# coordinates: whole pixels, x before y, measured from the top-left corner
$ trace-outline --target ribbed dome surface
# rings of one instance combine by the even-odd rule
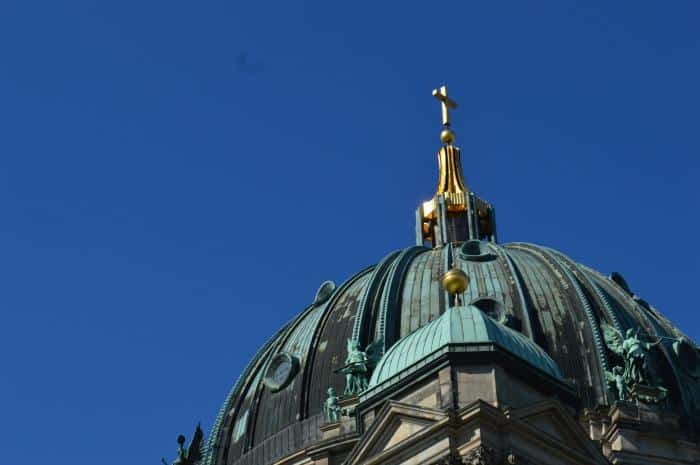
[[[319,427],[323,422],[322,406],[329,386],[343,392],[344,376],[336,371],[345,364],[347,339],[356,339],[363,348],[374,341],[384,341],[385,352],[420,328],[430,324],[446,312],[447,297],[439,280],[455,256],[455,265],[469,275],[471,283],[461,300],[474,305],[491,317],[519,331],[518,341],[526,340],[528,349],[535,347],[559,368],[561,377],[576,389],[582,408],[612,402],[604,373],[610,366],[601,331],[601,321],[621,330],[640,328],[640,335],[652,339],[658,336],[676,337],[683,336],[657,310],[632,295],[623,286],[551,249],[524,243],[502,245],[471,241],[460,246],[436,248],[412,247],[391,253],[376,265],[360,272],[336,289],[326,302],[306,309],[279,331],[255,356],[226,399],[210,436],[206,460],[207,464],[264,463],[303,448],[320,439]],[[700,409],[700,401],[694,378],[675,363],[670,344],[662,344],[651,362],[669,390],[669,406],[688,418]],[[265,375],[273,375],[277,368],[275,355],[289,353],[299,364],[281,390],[275,392],[263,383]],[[537,366],[546,370],[549,364],[540,356]]]

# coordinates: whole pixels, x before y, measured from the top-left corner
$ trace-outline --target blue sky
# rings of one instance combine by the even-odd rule
[[[0,346],[3,372],[0,384],[1,465],[150,465],[174,454],[177,433],[190,434],[197,420],[208,430],[228,390],[252,354],[274,330],[309,303],[322,280],[341,281],[391,251],[412,244],[415,207],[434,193],[440,113],[429,91],[446,82],[460,107],[452,116],[470,187],[497,207],[500,241],[526,241],[551,246],[603,272],[621,271],[633,289],[694,338],[700,338],[697,303],[699,214],[700,35],[698,2],[569,1],[495,2],[354,2],[4,1],[0,7]]]

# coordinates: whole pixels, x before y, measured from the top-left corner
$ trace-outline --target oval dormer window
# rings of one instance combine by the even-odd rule
[[[263,379],[263,383],[273,392],[278,392],[287,386],[297,373],[299,365],[297,358],[287,353],[283,352],[273,357]]]

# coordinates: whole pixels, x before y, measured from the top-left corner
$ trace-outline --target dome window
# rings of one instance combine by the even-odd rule
[[[299,364],[298,359],[292,355],[283,352],[274,356],[267,370],[263,379],[263,384],[273,392],[277,392],[285,388],[292,380],[298,372]]]
[[[487,261],[495,259],[495,255],[490,250],[487,243],[477,240],[469,240],[462,245],[459,250],[460,257],[469,261]]]

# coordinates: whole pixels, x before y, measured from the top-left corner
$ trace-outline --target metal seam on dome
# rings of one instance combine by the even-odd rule
[[[411,284],[405,289],[409,292],[404,292],[403,298],[408,304],[407,312],[402,312],[400,316],[401,320],[401,331],[398,338],[404,337],[416,330],[419,326],[419,316],[414,310],[415,303],[417,302],[419,307],[421,305],[420,284],[420,279],[422,276],[422,271],[432,254],[424,254],[417,257],[409,268],[406,277],[406,282]]]
[[[505,301],[504,295],[505,295],[503,288],[502,288],[497,269],[498,265],[496,260],[492,260],[494,261],[482,263],[481,267],[485,268],[486,274],[485,272],[486,277],[487,289],[488,295],[492,295],[501,300]],[[505,302],[503,302],[505,310]],[[488,289],[490,286],[490,292]]]
[[[257,407],[256,399],[260,388],[260,384],[253,387],[252,383],[254,383],[257,375],[253,376],[253,373],[264,372],[266,370],[273,355],[283,344],[288,334],[304,317],[306,313],[311,307],[308,308],[296,315],[285,324],[271,339],[269,349],[265,352],[266,357],[261,358],[252,373],[249,374],[250,380],[246,385],[246,389],[255,389],[249,410],[252,411]],[[252,441],[252,435],[251,424],[254,428],[253,420],[255,415],[250,415],[247,419],[245,428],[246,436],[246,440],[243,445],[241,456],[249,448],[247,443]],[[234,420],[240,413],[240,408],[244,399],[240,402],[235,408],[237,409],[232,417]],[[258,383],[262,384],[262,377]]]
[[[422,299],[427,298],[426,302],[421,301],[420,310],[418,314],[418,326],[421,327],[425,325],[429,321],[430,315],[430,291],[433,283],[432,270],[432,263],[428,260],[425,265],[426,265],[423,269],[421,275],[420,294]]]
[[[585,270],[568,258],[556,250],[549,248],[545,249],[560,259],[566,267],[579,269],[581,277],[590,285],[596,295],[602,301],[604,310],[618,330],[622,332],[622,327],[607,297],[601,291],[599,285],[592,280],[586,275]]]
[[[521,255],[513,255],[514,262],[522,273],[523,280],[532,288],[532,293],[533,305],[550,307],[550,314],[552,309],[556,309],[559,317],[565,315],[571,316],[571,304],[566,298],[559,295],[558,288],[552,285],[553,283],[544,276],[534,272],[535,269],[541,273],[543,272],[538,268],[545,268],[548,275],[556,275],[556,272],[552,273],[552,267],[547,263],[544,257],[526,249],[517,247],[513,249],[523,254]],[[562,276],[555,276],[559,285],[566,293],[572,286],[563,279],[563,274],[559,273]],[[576,322],[572,319],[571,324],[576,330]],[[543,333],[547,334],[547,328],[542,327]],[[558,332],[554,334],[561,336]],[[548,344],[554,341],[547,341]],[[579,298],[575,294],[574,298]],[[537,300],[537,304],[533,303]]]
[[[620,300],[629,303],[631,306],[636,308],[639,304],[628,294],[620,289],[618,285],[614,283],[607,277],[598,271],[587,266],[579,264],[578,266],[587,272],[604,282],[610,283],[610,289],[611,289],[620,296]],[[685,334],[678,328],[660,312],[652,306],[650,305],[653,314],[666,325],[665,330],[673,334],[677,337],[684,337],[687,339],[692,341],[692,339]]]
[[[628,311],[629,315],[635,314],[632,318],[635,322],[640,324],[640,327],[643,327],[647,334],[651,333],[650,329],[651,323],[650,319],[643,310],[643,307],[637,302],[629,295],[625,293],[625,298],[629,304],[629,308],[633,311]],[[617,288],[617,285],[610,287]]]
[[[400,320],[401,309],[400,304],[402,300],[402,290],[406,274],[414,259],[421,254],[431,250],[421,246],[417,246],[406,249],[402,252],[392,264],[388,272],[384,288],[380,305],[380,312],[377,324],[378,328],[377,332],[383,339],[383,353],[395,342],[397,341],[400,334],[400,330],[395,334],[389,334],[387,322],[396,312],[390,314],[390,307],[394,308],[398,308],[399,319],[391,322],[391,331],[395,331],[394,327]]]
[[[590,303],[583,292],[579,283],[569,270],[553,255],[548,253],[546,249],[542,248],[542,252],[539,251],[540,248],[532,244],[520,243],[522,246],[516,244],[515,247],[524,250],[529,251],[535,255],[540,254],[546,263],[551,267],[546,258],[548,257],[558,264],[572,285],[583,306],[586,315],[591,326],[591,331],[598,354],[598,360],[602,369],[609,372],[609,369],[599,326],[596,321]],[[607,387],[603,384],[603,393],[607,396]],[[605,377],[600,377],[601,383]]]
[[[257,367],[261,363],[264,356],[269,354],[272,349],[272,345],[294,320],[294,318],[288,322],[262,345],[251,361],[237,379],[226,398],[224,404],[218,413],[209,435],[206,448],[206,453],[203,464],[208,465],[214,465],[214,451],[224,419],[230,410],[231,404],[244,386],[252,373],[253,367]]]
[[[401,366],[406,364],[409,356],[415,352],[411,348],[410,344],[415,344],[417,337],[411,338],[407,337],[408,341],[403,344],[409,344],[408,350],[403,351],[402,355],[404,359],[402,362],[399,357],[393,358],[394,364],[398,363],[400,367]],[[421,327],[411,334],[417,334],[415,333],[428,325]]]
[[[586,280],[590,283],[596,294],[602,301],[607,312],[609,316],[618,330],[621,330],[621,326],[618,319],[613,310],[609,300],[607,296],[603,293],[601,288],[598,284],[586,277]]]
[[[526,329],[531,340],[536,340],[532,326],[532,315],[524,295],[523,290],[524,285],[521,278],[517,272],[517,269],[506,248],[493,244],[488,244],[495,252],[499,256],[504,259],[507,268],[518,296],[523,315],[525,316],[524,321]]]
[[[401,250],[397,250],[390,253],[377,264],[373,270],[372,275],[360,301],[353,331],[352,336],[353,341],[360,343],[364,342],[360,339],[365,335],[365,322],[368,317],[371,316],[372,304],[384,281],[388,268],[394,259],[400,254]]]
[[[539,310],[540,306],[547,306],[552,321],[555,316],[564,318],[564,314],[568,314],[566,302],[553,295],[549,296],[542,293],[547,290],[551,291],[550,284],[546,278],[541,277],[532,269],[537,269],[541,260],[521,250],[509,250],[509,256],[512,261],[514,268],[522,283],[525,299],[529,302],[529,306],[533,311],[532,315],[533,333],[534,341],[539,344],[538,337],[542,339],[542,347],[550,347],[551,342],[556,344],[560,334],[556,331],[551,334],[547,327],[550,323]],[[568,366],[577,370],[582,367],[580,365],[567,360]]]
[[[616,328],[622,332],[622,328],[606,296],[602,293],[598,284],[589,279],[584,270],[580,269],[580,276],[592,289],[603,305],[605,312],[610,318]],[[577,264],[559,252],[550,248],[543,248],[546,250],[553,256],[558,258],[558,261],[568,268],[578,268]],[[609,372],[609,363],[607,359],[607,353],[603,352],[605,359],[605,370]],[[608,399],[609,389],[605,389],[605,396]],[[601,330],[599,324],[596,327],[598,334]]]
[[[430,270],[433,283],[430,290],[428,315],[427,318],[427,322],[429,322],[440,316],[441,310],[441,303],[444,304],[444,299],[442,295],[442,290],[441,285],[435,285],[436,283],[441,281],[442,276],[446,270],[442,270],[442,264],[439,255],[430,254]]]
[[[607,368],[607,359],[602,356],[603,352],[602,338],[597,329],[590,304],[578,283],[568,270],[553,257],[549,255],[537,245],[524,243],[517,243],[508,245],[529,254],[561,279],[561,285],[566,289],[573,287],[574,295],[583,308],[583,318],[588,320],[590,327],[590,332],[596,354],[586,357],[587,363],[580,363],[580,366],[585,372],[590,384],[581,388],[590,386],[591,392],[579,392],[585,397],[592,396],[591,401],[597,398],[606,398],[608,393],[604,373]],[[584,333],[576,323],[576,318],[574,322],[577,333],[580,337],[585,338]],[[566,306],[574,310],[573,314],[578,316],[575,309],[576,305],[572,307]],[[597,376],[590,371],[595,369]],[[580,343],[585,344],[585,339]]]
[[[301,312],[285,326],[286,330],[283,334],[280,335],[278,343],[273,350],[275,351],[284,346],[295,330],[316,307],[312,303]],[[257,415],[259,406],[263,391],[262,387],[258,386],[254,395],[254,397],[249,410],[256,412],[247,420],[250,422],[249,427],[252,425],[252,429],[247,428],[249,432],[246,443],[243,450],[244,454],[253,448],[253,443],[255,434],[256,424],[253,420],[257,419]],[[271,359],[269,359],[264,362],[262,369],[263,373],[268,367]],[[337,291],[333,293],[337,295]]]
[[[250,410],[255,413],[250,416],[247,431],[248,432],[243,450],[243,454],[253,448],[253,444],[255,437],[255,430],[258,410],[263,391],[264,384],[260,383],[256,388],[253,399],[251,403]],[[297,315],[280,336],[278,343],[272,350],[275,351],[284,346],[288,339],[301,322],[305,319],[308,314],[315,309],[315,305],[310,305]],[[263,362],[262,370],[263,374],[268,368],[272,357]]]
[[[225,402],[219,411],[210,431],[206,447],[205,457],[203,463],[206,465],[213,465],[213,458],[221,427],[225,417],[230,409],[230,404],[238,394],[238,390],[242,387],[241,384],[249,375],[251,370],[247,369],[240,374],[226,398]],[[260,358],[266,354],[267,350],[274,339],[274,336],[257,352],[249,366],[258,362]]]
[[[275,356],[285,353],[296,357],[298,367],[302,370],[306,370],[308,363],[308,351],[312,343],[311,336],[328,302],[317,305],[313,305],[304,316],[286,336],[284,343],[279,346]],[[298,420],[296,414],[299,410],[299,401],[297,395],[290,395],[285,388],[271,398],[263,389],[260,400],[257,404],[256,421],[263,417],[269,410],[269,402],[273,402],[285,414],[275,415],[273,421],[267,420],[260,424],[256,423],[256,427],[263,427],[257,433],[264,437],[252,447],[264,441],[272,435]],[[299,389],[303,389],[303,375],[290,380],[289,387],[295,394]]]
[[[402,319],[406,318],[407,324],[407,331],[404,336],[412,333],[421,327],[420,313],[426,302],[426,296],[423,295],[423,288],[422,284],[425,275],[424,271],[430,266],[432,254],[419,255],[414,262],[410,272],[412,276],[410,283],[411,294],[409,300],[409,305],[408,310],[405,316],[402,315]]]
[[[341,295],[370,271],[374,269],[374,264],[362,270],[354,275],[343,283],[335,290],[330,298],[326,303],[326,307],[323,312],[315,329],[309,349],[309,353],[307,356],[307,363],[302,372],[302,398],[300,402],[300,414],[302,418],[308,418],[308,404],[310,376],[315,361],[315,357],[318,346],[318,341],[328,320],[331,310],[337,303]]]
[[[579,268],[583,278],[591,287],[603,304],[603,307],[618,331],[622,331],[622,327],[619,320],[618,320],[608,298],[602,291],[600,285],[587,276],[584,269],[579,266],[557,251],[549,248],[547,249],[551,253],[557,256],[561,260],[570,265],[568,266]]]

